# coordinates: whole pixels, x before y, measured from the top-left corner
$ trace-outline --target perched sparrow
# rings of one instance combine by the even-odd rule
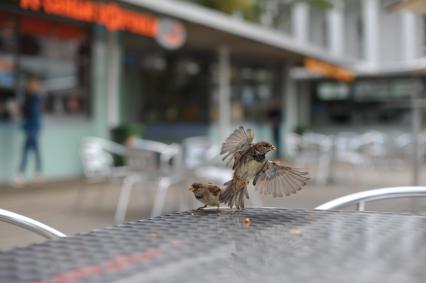
[[[187,189],[190,191],[194,193],[195,198],[201,202],[205,205],[196,209],[197,211],[207,207],[208,205],[215,206],[219,209],[220,202],[219,200],[219,196],[221,192],[221,189],[216,185],[212,183],[197,183],[197,182],[190,185],[192,186]]]
[[[235,205],[237,209],[244,208],[244,197],[249,198],[247,186],[252,178],[253,184],[257,190],[264,194],[271,194],[275,197],[295,193],[305,185],[308,179],[307,172],[301,171],[292,167],[280,165],[279,163],[273,162],[265,158],[266,154],[276,149],[274,146],[267,142],[263,141],[253,144],[254,132],[249,128],[246,132],[242,126],[231,134],[222,145],[221,152],[223,159],[234,171],[232,180],[225,183],[225,190],[220,196],[220,200],[232,208]]]

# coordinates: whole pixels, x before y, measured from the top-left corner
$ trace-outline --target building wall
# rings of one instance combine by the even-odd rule
[[[92,73],[92,115],[90,118],[60,119],[46,117],[44,121],[40,139],[41,155],[43,166],[43,174],[46,179],[51,179],[80,176],[82,173],[82,167],[79,157],[79,144],[82,137],[87,136],[91,136],[108,137],[106,105],[107,101],[105,93],[106,71],[107,54],[105,45],[106,39],[106,32],[102,29],[96,29],[94,35]],[[0,125],[0,183],[10,182],[15,176],[20,162],[23,139],[23,134],[19,123],[9,123]],[[30,156],[27,171],[33,171],[33,156]]]
[[[325,49],[328,47],[327,40],[327,34],[329,30],[327,27],[326,20],[327,14],[325,10],[317,7],[311,6],[309,10],[309,35],[308,39],[310,43]]]
[[[344,17],[344,38],[341,39],[344,41],[344,51],[343,53],[346,58],[353,59],[360,59],[364,56],[362,48],[363,41],[361,37],[362,36],[361,21],[361,5],[360,1],[345,1],[343,9]]]
[[[400,62],[404,60],[404,41],[406,37],[403,32],[403,12],[393,12],[386,9],[387,0],[365,0],[361,1],[347,0],[341,0],[341,2],[334,2],[339,8],[341,3],[343,7],[339,13],[343,13],[343,33],[340,37],[344,50],[342,55],[345,59],[362,60],[368,59],[366,52],[366,43],[367,34],[371,31],[363,24],[366,20],[366,9],[362,8],[375,1],[378,8],[378,12],[374,17],[373,21],[377,21],[378,29],[378,37],[374,36],[378,51],[377,63],[390,62]],[[297,5],[293,5],[293,16],[299,17],[302,16],[307,18],[307,30],[306,30],[308,41],[306,44],[314,45],[327,51],[332,52],[332,48],[327,42],[327,37],[330,37],[329,33],[334,31],[326,22],[326,18],[332,16],[326,11],[313,6],[309,6],[309,12],[304,14],[296,12]],[[411,46],[414,46],[416,57],[421,57],[426,55],[424,45],[424,18],[420,15],[410,14],[415,18],[415,22],[411,31],[414,34]],[[293,33],[292,36],[297,39],[297,35]],[[300,18],[297,22],[304,22]]]
[[[425,27],[426,29],[425,22],[425,17],[420,15],[416,15],[415,23],[416,29],[415,33],[415,37],[416,43],[415,41],[416,47],[416,57],[421,57],[426,56],[426,42],[425,35],[426,37]]]
[[[402,17],[401,13],[390,12],[383,9],[381,9],[379,15],[379,31],[380,37],[378,41],[379,45],[379,62],[389,62],[400,61],[403,59],[402,40]]]

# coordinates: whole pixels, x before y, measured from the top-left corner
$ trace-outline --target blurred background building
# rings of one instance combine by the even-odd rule
[[[424,17],[408,11],[393,11],[391,5],[394,1],[378,0],[344,1],[308,0],[304,1],[278,0],[259,1],[251,0],[228,1],[128,0],[117,1],[49,0],[3,0],[0,7],[0,182],[9,182],[14,176],[18,166],[22,136],[20,132],[20,110],[26,78],[35,74],[41,78],[45,97],[45,116],[41,144],[46,178],[67,178],[81,175],[82,169],[79,154],[80,139],[85,136],[110,137],[112,129],[123,124],[141,124],[145,138],[171,142],[192,136],[207,135],[220,142],[234,127],[242,124],[254,127],[258,138],[271,139],[271,107],[281,106],[280,127],[284,133],[308,129],[326,133],[341,131],[364,131],[367,127],[385,131],[406,130],[410,125],[409,100],[421,96],[426,59]]]

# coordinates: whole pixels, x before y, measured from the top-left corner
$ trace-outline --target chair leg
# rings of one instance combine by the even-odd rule
[[[120,193],[114,218],[115,224],[119,224],[123,223],[125,218],[129,200],[129,198],[132,188],[133,190],[133,185],[139,181],[139,176],[133,175],[129,175],[131,176],[128,176],[124,179],[122,187]]]
[[[171,183],[169,179],[167,178],[162,178],[159,182],[159,187],[156,194],[151,214],[151,217],[160,216],[164,206],[164,205],[167,192]]]
[[[318,164],[317,181],[319,184],[324,185],[329,183],[331,178],[332,170],[332,158],[331,153],[327,152],[326,152],[322,154],[321,153]]]

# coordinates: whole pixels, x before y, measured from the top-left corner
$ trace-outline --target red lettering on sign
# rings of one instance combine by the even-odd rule
[[[39,10],[41,5],[41,0],[21,0],[21,7],[26,9]]]
[[[113,31],[124,30],[143,35],[153,37],[157,34],[158,19],[155,17],[132,11],[125,9],[114,3],[95,3],[90,1],[84,0],[21,0],[20,3],[21,8],[36,10],[43,8],[46,13],[70,18],[91,23],[97,23],[105,26],[108,30]]]
[[[123,15],[121,8],[117,5],[112,3],[110,4],[103,4],[102,3],[98,10],[99,11],[98,16],[98,23],[99,23],[105,26],[108,30],[112,31],[116,31],[122,28],[122,13]]]

